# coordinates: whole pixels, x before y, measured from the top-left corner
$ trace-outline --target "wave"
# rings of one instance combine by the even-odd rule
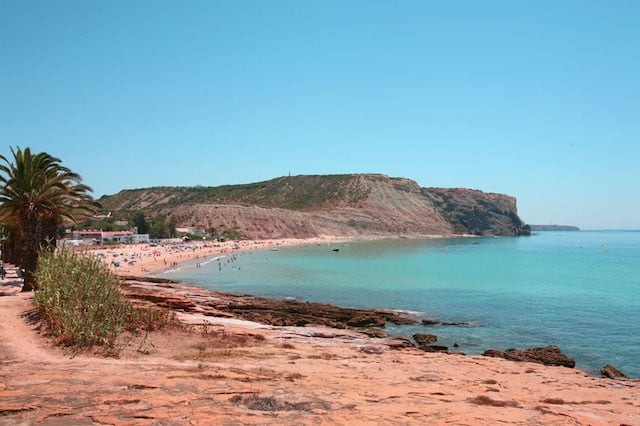
[[[201,266],[206,265],[212,262],[221,260],[222,259],[227,257],[225,254],[224,256],[220,256],[214,257],[209,260],[206,261],[200,264],[203,265]]]

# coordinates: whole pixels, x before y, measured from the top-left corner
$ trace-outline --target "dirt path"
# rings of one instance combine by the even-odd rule
[[[576,370],[525,363],[515,363],[499,359],[423,353],[417,350],[393,350],[381,339],[373,339],[348,331],[325,329],[259,326],[210,318],[213,324],[189,330],[173,329],[148,337],[138,336],[127,341],[121,360],[87,355],[72,357],[53,347],[24,318],[32,307],[30,295],[0,296],[0,425],[34,424],[55,425],[132,424],[195,425],[284,424],[550,424],[559,425],[640,424],[640,383],[633,381],[614,381],[590,377]]]

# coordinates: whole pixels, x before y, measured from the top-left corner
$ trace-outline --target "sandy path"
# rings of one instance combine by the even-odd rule
[[[0,424],[230,424],[475,424],[640,425],[640,384],[636,381],[614,381],[590,377],[581,371],[523,363],[514,363],[499,359],[423,353],[417,350],[392,350],[380,339],[369,339],[353,332],[324,330],[324,338],[313,338],[315,330],[307,328],[254,327],[231,326],[208,316],[214,325],[191,332],[171,330],[153,335],[145,344],[141,335],[130,341],[121,359],[106,359],[84,355],[71,358],[53,347],[26,322],[24,316],[32,307],[30,295],[0,297]]]

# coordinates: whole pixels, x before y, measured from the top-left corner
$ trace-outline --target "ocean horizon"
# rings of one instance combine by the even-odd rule
[[[478,354],[489,348],[504,349],[556,345],[577,362],[576,367],[596,375],[604,364],[613,364],[631,377],[640,377],[640,322],[637,318],[637,308],[640,304],[640,230],[582,230],[578,231],[541,231],[529,237],[500,237],[413,239],[398,239],[304,246],[236,253],[209,259],[184,264],[160,275],[218,291],[267,297],[330,303],[346,307],[391,309],[406,312],[417,319],[434,320],[458,325],[387,325],[386,330],[392,334],[410,336],[417,332],[437,334],[438,343],[467,354]]]

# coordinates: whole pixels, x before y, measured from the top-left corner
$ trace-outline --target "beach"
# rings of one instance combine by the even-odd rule
[[[174,267],[181,263],[199,260],[203,263],[212,258],[245,251],[268,250],[294,246],[322,244],[337,244],[350,240],[346,238],[325,237],[297,239],[293,238],[281,239],[253,240],[226,241],[222,242],[214,241],[201,241],[175,242],[168,244],[144,243],[140,244],[93,247],[85,251],[103,260],[113,272],[119,275],[143,275],[155,273]]]
[[[590,376],[580,370],[477,356],[425,352],[413,347],[404,347],[384,338],[373,338],[356,330],[328,328],[311,324],[301,327],[267,325],[214,312],[224,296],[186,285],[130,281],[127,291],[153,295],[154,303],[172,305],[184,327],[127,337],[119,359],[101,357],[90,353],[74,354],[52,346],[51,341],[37,330],[37,324],[27,321],[33,308],[31,293],[0,297],[0,353],[2,360],[0,371],[0,424],[57,424],[61,422],[77,424],[474,424],[488,424],[631,425],[640,423],[640,383],[636,380],[613,380]],[[119,247],[114,252],[143,260],[120,270],[128,274],[156,271],[173,262],[192,261],[218,255],[225,250],[250,250],[256,247],[272,249],[289,244],[329,243],[323,240],[230,243],[219,247],[207,247],[205,243],[190,243],[181,248]]]

